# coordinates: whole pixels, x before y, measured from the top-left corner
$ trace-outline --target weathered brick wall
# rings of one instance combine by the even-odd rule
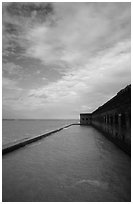
[[[131,150],[131,85],[130,85],[125,88],[126,89],[121,90],[118,94],[102,106],[100,107],[91,114],[89,114],[90,119],[90,123],[101,131],[106,134],[106,136],[113,140],[115,142],[119,144],[122,148],[127,150],[129,153]],[[84,124],[82,120],[83,115],[81,113],[81,123]],[[84,116],[85,118],[88,116]]]
[[[82,114],[80,114],[80,124],[83,125],[90,125],[91,123],[91,114],[87,114],[86,112],[86,114],[84,113]]]

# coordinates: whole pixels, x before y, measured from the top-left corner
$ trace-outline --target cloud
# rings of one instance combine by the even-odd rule
[[[130,20],[131,16],[130,9],[130,3],[54,3],[50,4],[44,3],[8,3],[4,6],[3,17],[3,52],[7,61],[3,65],[4,78],[3,82],[6,89],[6,99],[4,103],[11,109],[18,111],[25,111],[25,114],[38,115],[38,117],[44,115],[53,117],[58,115],[77,115],[82,111],[87,111],[87,106],[89,113],[113,96],[118,91],[125,86],[130,83],[130,34]],[[25,69],[31,78],[27,79],[27,86],[23,83],[25,89],[21,90],[18,82],[15,77],[20,75],[24,78],[26,71],[24,71],[22,59],[29,59],[29,65]],[[21,62],[18,66],[15,61],[18,57]],[[37,78],[33,77],[33,67]],[[54,70],[56,70],[58,75],[56,78]],[[44,73],[42,76],[42,69],[45,69]],[[34,83],[34,88],[29,87]],[[42,83],[39,83],[39,76]],[[38,64],[41,67],[38,70]],[[12,90],[12,99],[10,90]],[[21,94],[16,92],[20,90]],[[39,61],[42,66],[37,62]],[[34,63],[36,59],[36,64]]]
[[[130,43],[126,40],[125,42],[119,43],[112,48],[108,48],[108,52],[102,51],[87,64],[81,69],[80,67],[77,72],[77,67],[73,68],[73,70],[69,70],[61,79],[56,82],[54,82],[36,89],[27,90],[27,93],[21,94],[21,98],[17,100],[15,99],[13,104],[12,104],[15,109],[19,110],[23,109],[28,110],[28,109],[33,110],[43,108],[43,110],[49,108],[56,107],[60,106],[61,107],[66,105],[72,111],[76,110],[79,114],[79,111],[83,111],[84,107],[87,107],[90,112],[106,101],[113,96],[117,86],[118,92],[121,87],[119,87],[119,78],[121,81],[122,86],[126,86],[130,81]],[[11,88],[9,89],[13,89],[20,90],[16,87],[16,83],[8,79],[4,79],[4,86]],[[74,106],[76,102],[76,107]]]
[[[7,89],[12,90],[10,89],[14,90],[12,89],[17,90],[19,91],[23,89],[21,87],[20,89],[17,85],[17,81],[9,79],[10,78],[3,77],[2,80],[2,85],[3,89]]]
[[[126,22],[130,20],[130,13],[124,8],[128,7],[128,3],[121,6],[121,4],[107,4],[106,7],[107,11],[103,16],[104,10],[103,4],[98,4],[96,11],[95,7],[95,3],[90,6],[90,4],[60,4],[56,3],[58,4],[54,4],[55,14],[55,24],[51,26],[51,23],[44,23],[40,25],[36,25],[29,29],[26,35],[29,42],[29,46],[26,50],[26,55],[35,58],[40,59],[44,63],[58,63],[60,62],[69,64],[72,66],[76,64],[77,66],[88,62],[88,58],[95,54],[100,50],[111,46],[123,38],[129,37],[130,33],[130,28],[129,24],[120,23],[122,22]],[[115,10],[115,18],[113,18],[114,12]]]
[[[23,69],[20,65],[17,65],[13,63],[9,62],[5,63],[3,63],[2,68],[3,73],[4,77],[6,75],[13,77],[14,76],[20,77],[22,75]]]
[[[27,94],[27,99],[24,100],[25,107],[27,106],[26,103],[30,104],[33,109],[37,108],[51,105],[55,107],[60,104],[60,105],[65,104],[71,105],[71,109],[74,109],[75,103],[82,111],[82,103],[86,107],[88,103],[88,108],[91,112],[100,105],[106,101],[115,94],[116,86],[119,92],[120,86],[126,86],[130,81],[130,45],[129,41],[124,41],[126,42],[119,43],[115,46],[113,48],[109,49],[107,53],[105,52],[99,53],[99,55],[94,58],[90,63],[85,65],[82,69],[77,70],[77,68],[67,72],[66,75],[56,82],[54,82],[36,89],[30,90]],[[121,83],[118,81],[121,80]]]
[[[51,12],[52,14],[52,9],[51,4],[47,3],[28,3],[28,4],[23,2],[17,3],[16,2],[10,3],[5,2],[2,4],[3,8],[3,16],[2,20],[3,20],[2,24],[3,36],[2,34],[3,40],[3,56],[9,56],[10,53],[15,54],[20,56],[21,55],[25,53],[25,49],[27,48],[27,44],[28,42],[26,36],[26,34],[30,28],[39,23],[46,21],[47,17]]]
[[[126,22],[130,22],[130,3],[121,4],[123,3],[106,3],[108,4],[100,3],[55,3],[51,4],[51,9],[49,15],[45,15],[45,19],[41,13],[46,13],[44,9],[47,4],[35,4],[24,4],[20,3],[16,4],[15,3],[9,5],[4,14],[4,18],[3,29],[7,28],[6,24],[8,23],[8,27],[10,33],[6,31],[6,40],[9,47],[9,40],[14,42],[14,46],[16,46],[15,43],[25,50],[23,54],[27,57],[28,56],[33,58],[40,59],[44,64],[48,63],[49,64],[66,63],[71,65],[76,64],[83,64],[87,61],[90,56],[101,49],[105,49],[106,47],[110,46],[123,38],[129,37],[130,33],[130,24]],[[44,7],[41,9],[41,5]],[[10,23],[10,30],[9,28]]]

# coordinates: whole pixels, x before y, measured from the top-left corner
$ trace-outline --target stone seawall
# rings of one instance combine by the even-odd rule
[[[35,136],[24,140],[19,141],[13,144],[6,146],[5,145],[2,149],[2,154],[4,155],[20,148],[25,146],[29,144],[37,141],[51,135],[64,129],[65,128],[67,128],[73,125],[80,125],[77,123],[73,124],[70,124],[62,127],[55,130],[53,130],[49,132],[45,133],[42,135]]]

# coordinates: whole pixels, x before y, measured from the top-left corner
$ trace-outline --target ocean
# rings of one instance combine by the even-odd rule
[[[63,120],[56,119],[54,120],[3,120],[2,123],[2,143],[3,147],[5,145],[11,144],[17,141],[18,141],[35,136],[43,134],[46,132],[53,130],[72,123],[76,123],[80,121],[75,119],[71,120],[66,119],[68,120],[62,119]]]

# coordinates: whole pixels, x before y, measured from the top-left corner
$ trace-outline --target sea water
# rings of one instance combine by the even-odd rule
[[[76,123],[80,121],[76,120],[61,120],[55,119],[57,120],[3,120],[2,123],[2,142],[3,146],[6,145],[22,140],[26,138],[30,138],[30,137],[39,135],[44,134],[44,133],[49,131],[54,130],[61,127],[72,123]]]

